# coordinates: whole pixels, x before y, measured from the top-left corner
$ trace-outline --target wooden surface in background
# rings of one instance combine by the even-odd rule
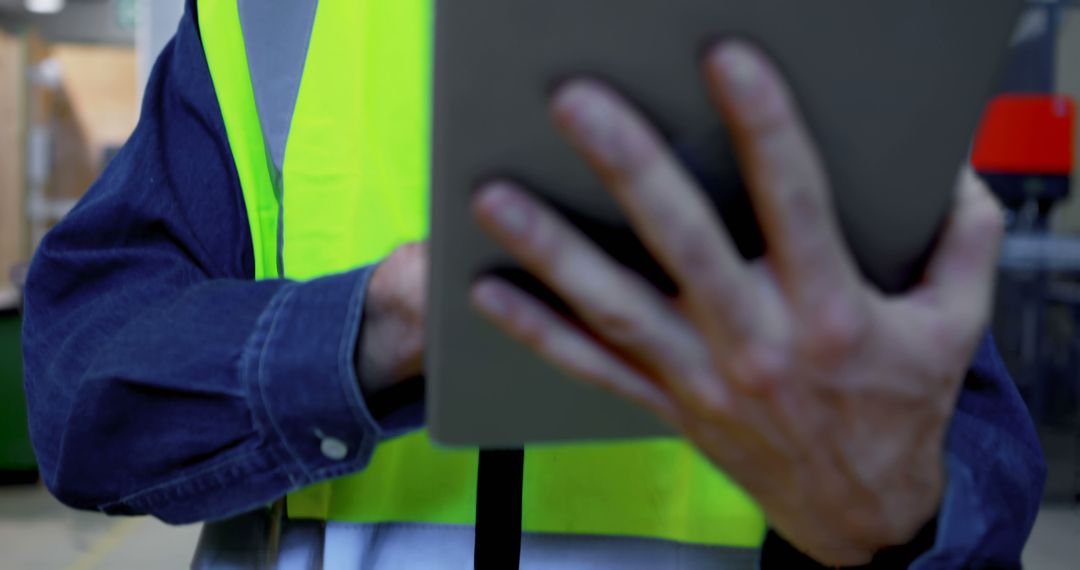
[[[52,153],[50,169],[44,190],[48,199],[76,199],[82,196],[102,167],[106,147],[122,145],[134,128],[138,111],[134,49],[127,47],[66,44],[49,45],[33,34],[13,35],[0,31],[0,299],[13,288],[9,275],[12,267],[29,259],[30,250],[26,206],[27,178],[26,165],[27,129],[37,127],[49,131],[49,146]],[[48,59],[58,62],[62,78],[59,87],[30,86],[27,79],[29,67]],[[51,226],[56,220],[48,220],[45,227]]]
[[[32,61],[58,69],[59,85],[36,86],[32,89],[33,113],[32,125],[40,125],[49,132],[51,164],[43,190],[45,198],[54,203],[68,203],[81,197],[101,172],[107,148],[123,144],[134,128],[137,118],[135,53],[132,47],[32,42]],[[34,239],[39,239],[43,230],[55,224],[58,220],[51,218],[35,226]]]
[[[91,162],[95,170],[100,169],[104,151],[107,147],[121,144],[127,140],[135,126],[138,114],[136,57],[134,49],[129,47],[63,44],[54,44],[51,51],[52,57],[59,61],[63,76],[63,92],[68,106],[85,139]]]
[[[25,44],[21,38],[0,31],[0,298],[14,289],[9,277],[10,271],[15,264],[25,260],[24,181],[25,73]]]

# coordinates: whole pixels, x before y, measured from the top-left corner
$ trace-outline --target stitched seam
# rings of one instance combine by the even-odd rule
[[[163,516],[170,520],[181,521],[181,524],[197,522],[211,518],[228,518],[257,507],[270,501],[257,498],[250,499],[254,504],[242,503],[231,505],[228,510],[214,512],[208,508],[207,497],[215,497],[228,493],[233,489],[231,484],[215,476],[207,479],[207,484],[193,490],[162,490],[132,498],[129,503],[108,505],[104,510],[117,506],[124,506],[139,512],[152,512],[156,516]],[[248,475],[256,474],[261,479],[271,479],[284,476],[285,466],[280,466],[264,471],[246,470]],[[200,508],[177,511],[174,506],[193,497],[200,497],[196,504]],[[166,500],[162,500],[161,495],[168,493]],[[253,493],[252,497],[258,497],[260,493]],[[166,508],[159,508],[164,504]]]
[[[136,492],[104,505],[104,509],[117,505],[125,505],[138,500],[143,496],[166,490],[173,490],[180,494],[190,494],[176,488],[197,479],[208,477],[235,464],[245,462],[252,457],[260,454],[260,450],[253,450],[227,459],[190,474],[164,482]]]
[[[257,386],[257,378],[258,374],[257,367],[261,350],[256,345],[262,342],[263,330],[261,324],[267,313],[274,313],[281,297],[280,291],[277,291],[268,303],[263,313],[256,321],[255,329],[250,335],[241,352],[241,356],[238,364],[239,370],[251,413],[253,427],[260,434],[265,432],[266,430],[259,413],[260,409],[269,414],[262,399],[261,393],[256,393],[252,386]]]
[[[268,420],[281,441],[284,448],[291,456],[305,476],[310,480],[312,475],[304,464],[302,458],[292,446],[286,435],[277,422],[268,404],[268,400],[265,390],[265,385],[269,378],[266,371],[266,367],[271,341],[275,336],[280,318],[284,312],[289,300],[294,294],[297,286],[288,286],[282,293],[283,297],[280,306],[276,308],[261,349],[258,361],[258,368],[257,385]]]

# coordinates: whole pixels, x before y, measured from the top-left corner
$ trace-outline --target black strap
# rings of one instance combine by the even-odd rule
[[[474,552],[474,569],[479,570],[511,570],[519,568],[521,540],[522,484],[524,453],[523,449],[482,451],[479,454],[476,509],[476,526]]]

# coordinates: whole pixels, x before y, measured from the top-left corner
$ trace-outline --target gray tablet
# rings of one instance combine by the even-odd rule
[[[507,447],[531,443],[659,436],[671,431],[635,406],[567,377],[489,324],[468,305],[468,288],[479,274],[496,270],[545,297],[549,297],[474,225],[469,200],[479,182],[497,175],[518,179],[561,209],[621,261],[643,273],[662,288],[671,284],[628,230],[618,209],[593,174],[555,131],[547,109],[552,84],[575,74],[608,79],[652,117],[711,196],[742,252],[749,257],[761,254],[761,240],[716,112],[708,100],[701,74],[701,54],[715,39],[734,34],[755,41],[780,62],[824,155],[844,233],[866,277],[883,289],[895,292],[915,280],[946,215],[953,185],[1023,0],[815,0],[456,0],[437,2],[432,163],[431,269],[427,369],[427,422],[434,440],[449,445]]]

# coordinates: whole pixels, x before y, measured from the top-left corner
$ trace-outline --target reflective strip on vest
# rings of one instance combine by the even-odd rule
[[[236,1],[199,0],[198,17],[204,47],[247,206],[259,279],[278,277],[276,259],[281,254],[285,277],[303,280],[375,263],[401,244],[427,237],[428,159],[432,0],[322,0],[318,2],[283,158],[281,236],[277,236],[279,202],[272,182],[275,169],[263,136],[256,100],[269,100],[253,92],[244,38],[259,35],[243,32]],[[674,438],[625,442],[526,449],[523,489],[523,530],[530,532],[650,537],[699,544],[758,547],[767,527],[757,504],[687,443]],[[361,473],[312,486],[288,496],[289,517],[359,522],[475,523],[477,452],[436,448],[423,431],[379,445],[368,467]],[[292,84],[287,80],[257,82],[257,86]]]

